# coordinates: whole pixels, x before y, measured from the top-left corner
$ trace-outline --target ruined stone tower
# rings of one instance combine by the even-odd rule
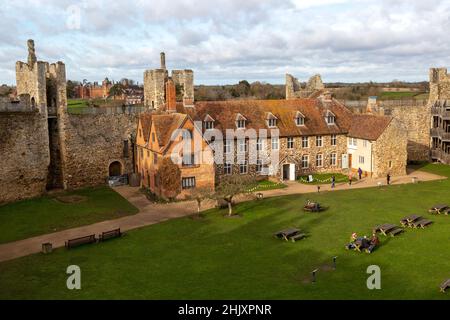
[[[289,99],[307,98],[321,90],[325,88],[320,75],[318,74],[311,77],[304,88],[302,86],[298,79],[289,74],[286,74],[286,99],[291,100]]]
[[[434,102],[438,100],[450,100],[450,76],[448,73],[446,68],[431,68],[429,76],[430,78],[430,96],[429,98],[430,102]]]
[[[161,109],[167,102],[166,84],[169,78],[172,79],[176,88],[176,95],[181,98],[177,99],[185,105],[192,105],[194,102],[194,74],[192,70],[184,69],[186,70],[172,70],[170,78],[166,65],[165,55],[163,51],[160,55],[160,68],[151,70],[146,70],[144,73],[144,105],[151,109]]]
[[[65,65],[61,62],[50,64],[36,59],[34,40],[28,40],[28,55],[27,62],[16,61],[16,84],[19,101],[0,101],[0,127],[2,131],[0,142],[0,153],[2,157],[2,168],[0,174],[0,202],[15,200],[41,194],[49,189],[64,187],[64,170],[63,137],[64,129],[63,121],[66,111],[66,86]]]

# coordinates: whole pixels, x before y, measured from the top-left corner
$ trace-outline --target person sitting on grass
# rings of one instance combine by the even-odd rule
[[[373,233],[370,243],[370,245],[367,249],[368,254],[369,253],[372,253],[374,249],[378,246],[380,242],[378,237],[376,233]]]
[[[355,249],[355,245],[354,243],[358,237],[356,233],[352,233],[350,240],[350,242],[346,247],[348,250],[353,249]]]

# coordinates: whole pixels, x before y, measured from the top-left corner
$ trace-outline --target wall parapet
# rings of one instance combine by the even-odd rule
[[[4,97],[0,98],[0,113],[32,113],[39,112],[39,110],[36,106],[31,104],[30,97],[28,94],[24,94],[19,96],[20,97],[16,100],[12,100],[8,97]]]
[[[108,107],[90,107],[72,108],[68,108],[68,113],[72,115],[99,115],[104,114],[108,115],[117,114],[139,114],[148,111],[148,107],[140,106],[128,105],[130,106]]]

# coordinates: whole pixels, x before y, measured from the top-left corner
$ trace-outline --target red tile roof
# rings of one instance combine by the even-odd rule
[[[336,134],[346,134],[350,128],[352,113],[344,106],[334,101],[328,103],[322,102],[318,99],[297,99],[293,100],[245,100],[196,102],[195,108],[183,108],[180,104],[178,107],[178,112],[185,112],[190,115],[193,120],[203,120],[208,113],[214,120],[214,127],[219,130],[236,129],[235,119],[239,113],[247,119],[246,124],[246,129],[268,129],[268,125],[266,119],[269,112],[273,114],[277,119],[277,126],[281,136],[319,135]],[[336,116],[336,123],[333,125],[327,125],[324,117],[328,109]],[[295,118],[298,112],[305,116],[305,126],[296,126]]]
[[[349,131],[349,137],[358,138],[372,141],[376,141],[381,135],[392,121],[392,117],[372,115],[368,114],[354,114],[353,117],[352,124]]]

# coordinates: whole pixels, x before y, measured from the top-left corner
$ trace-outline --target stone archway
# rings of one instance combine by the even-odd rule
[[[109,176],[120,176],[122,175],[123,167],[121,162],[119,161],[114,161],[110,163],[109,168]]]

